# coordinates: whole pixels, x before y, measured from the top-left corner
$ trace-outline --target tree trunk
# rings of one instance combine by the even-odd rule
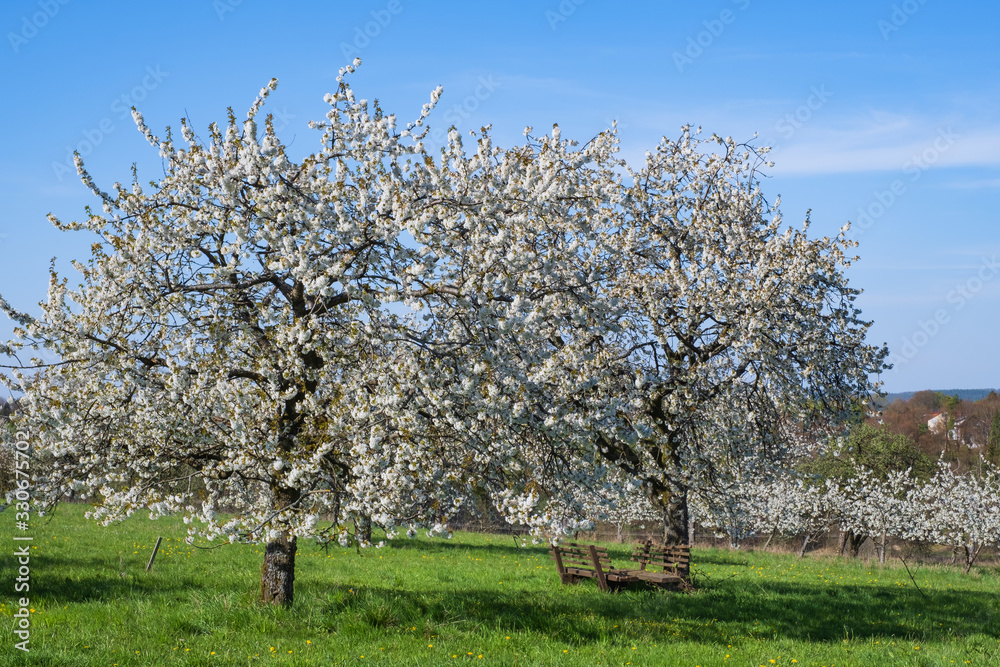
[[[777,532],[777,528],[774,528],[769,535],[767,540],[763,546],[762,550],[766,551],[773,539]]]
[[[965,561],[966,561],[964,570],[965,574],[969,573],[978,556],[981,546],[977,549],[974,545],[964,545],[965,557]]]
[[[849,531],[841,530],[840,536],[839,555],[843,556],[847,547],[848,540],[850,535]]]
[[[285,530],[278,537],[267,544],[264,561],[261,571],[260,594],[260,603],[291,606],[293,600],[295,555],[296,551],[296,537],[291,535]]]
[[[366,516],[362,516],[356,520],[355,529],[356,538],[361,542],[367,544],[371,542],[372,524],[370,517]]]
[[[293,603],[296,547],[296,537],[279,520],[274,524],[279,534],[266,545],[264,562],[261,569],[260,594],[259,599],[261,603],[290,607]],[[280,432],[277,451],[285,457],[296,448],[303,424],[303,419],[297,406],[309,395],[316,391],[318,382],[314,379],[307,379],[301,389],[285,401],[279,422]],[[271,481],[272,507],[276,511],[272,518],[282,512],[295,509],[302,497],[299,489],[288,487],[283,483],[281,475],[278,471]],[[297,283],[289,300],[297,317],[305,317],[307,311],[302,292],[302,283]],[[301,355],[300,359],[307,368],[316,370],[323,367],[323,360],[314,349]]]
[[[265,556],[261,571],[260,603],[291,606],[293,599],[296,546],[296,537],[290,533],[287,526],[276,524],[279,534],[266,545]],[[294,506],[301,497],[297,490],[285,487],[277,487],[272,490],[276,509],[284,509]]]
[[[672,492],[663,510],[664,534],[664,541],[665,545],[690,544],[687,493],[687,489],[680,489]]]
[[[808,546],[810,542],[811,534],[807,532],[804,537],[798,556],[800,559],[803,558]]]
[[[857,558],[860,548],[866,539],[867,536],[863,534],[856,534],[852,532],[849,535],[849,553],[852,558]]]

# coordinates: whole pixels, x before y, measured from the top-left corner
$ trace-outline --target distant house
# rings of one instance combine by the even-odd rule
[[[953,427],[948,433],[948,438],[953,441],[968,445],[971,449],[980,446],[971,438],[967,440],[963,426],[968,422],[968,418],[963,417],[955,420]]]
[[[943,412],[937,412],[930,415],[927,422],[927,427],[930,432],[936,434],[944,433],[947,427],[947,413],[942,411]]]
[[[973,441],[967,442],[967,439],[964,427],[968,421],[968,417],[960,417],[955,420],[950,429],[948,427],[948,420],[949,416],[947,412],[941,411],[929,415],[927,421],[927,427],[930,432],[936,434],[940,434],[947,433],[948,440],[968,445],[973,448],[979,446]]]

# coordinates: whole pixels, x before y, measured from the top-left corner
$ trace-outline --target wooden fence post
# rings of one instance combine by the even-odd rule
[[[152,553],[147,565],[146,570],[148,572],[150,571],[153,565],[154,560],[156,556],[162,540],[162,537],[158,537],[156,542]]]

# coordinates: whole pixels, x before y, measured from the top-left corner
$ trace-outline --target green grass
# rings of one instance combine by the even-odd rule
[[[458,533],[452,540],[399,538],[383,549],[326,551],[303,541],[297,559],[296,603],[290,610],[256,605],[262,547],[232,546],[203,551],[183,544],[184,526],[177,520],[135,518],[107,529],[83,520],[81,506],[63,505],[49,524],[33,517],[31,573],[31,652],[27,657],[13,648],[14,578],[12,509],[0,514],[3,536],[0,621],[0,664],[67,665],[438,665],[468,662],[493,665],[740,665],[991,665],[1000,663],[1000,581],[994,568],[974,570],[970,576],[943,566],[918,566],[915,573],[922,595],[903,569],[838,559],[696,549],[693,557],[696,592],[676,593],[638,590],[604,595],[592,581],[562,587],[544,546],[517,547],[511,537]],[[157,534],[165,538],[151,574],[143,571]],[[627,547],[611,544],[612,557],[625,562]]]

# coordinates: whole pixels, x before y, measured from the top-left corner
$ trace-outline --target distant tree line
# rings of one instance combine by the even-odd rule
[[[963,400],[958,394],[951,395],[930,391],[920,391],[907,401],[897,401],[886,405],[880,414],[871,418],[871,422],[883,423],[894,433],[907,436],[921,452],[935,460],[942,456],[961,470],[976,464],[981,456],[991,463],[1000,464],[1000,395],[993,391],[978,401]],[[932,429],[927,422],[937,413],[942,413],[944,428]]]

